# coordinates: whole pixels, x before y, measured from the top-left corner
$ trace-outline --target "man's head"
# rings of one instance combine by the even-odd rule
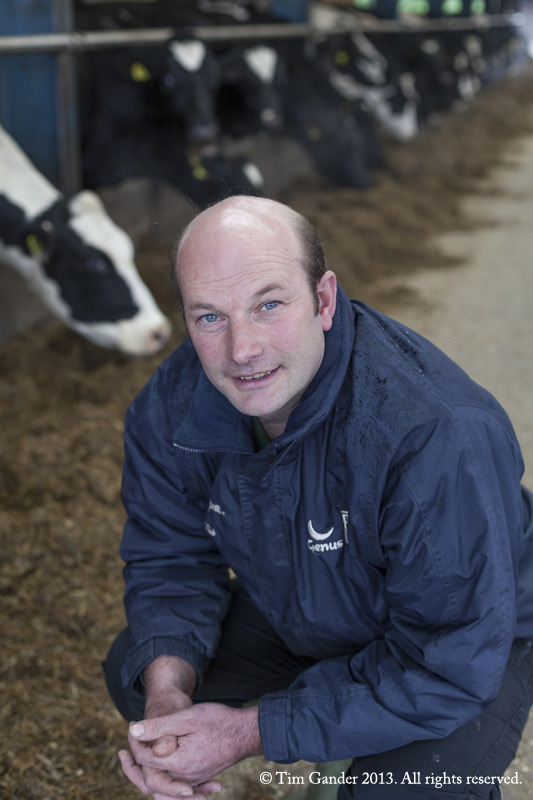
[[[260,417],[271,436],[283,432],[289,415],[318,370],[324,354],[324,332],[330,329],[335,308],[336,282],[333,273],[326,271],[322,249],[314,230],[305,219],[288,207],[269,199],[239,196],[230,198],[204,211],[186,229],[174,253],[174,281],[190,336],[208,378],[241,413]]]
[[[289,207],[275,201],[252,197],[237,196],[211,207],[197,216],[187,227],[175,242],[169,257],[169,274],[171,283],[179,308],[183,311],[183,305],[177,267],[178,261],[178,256],[182,243],[195,225],[202,221],[205,214],[223,207],[227,203],[235,202],[256,207],[256,211],[259,215],[262,206],[265,214],[281,213],[286,215],[288,224],[292,225],[296,234],[300,239],[302,245],[300,257],[302,266],[308,277],[310,287],[315,303],[315,309],[318,314],[318,301],[317,286],[322,276],[327,270],[323,248],[315,228],[305,217]]]

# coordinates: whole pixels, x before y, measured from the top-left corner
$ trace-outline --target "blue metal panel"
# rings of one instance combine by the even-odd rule
[[[309,14],[309,4],[308,0],[271,0],[270,7],[272,12],[281,18],[294,23],[307,23]]]
[[[0,55],[0,121],[25,151],[40,170],[53,182],[57,184],[59,170],[58,159],[56,114],[56,56],[48,53],[22,55]],[[0,36],[48,33],[54,30],[53,19],[54,0],[0,0]]]

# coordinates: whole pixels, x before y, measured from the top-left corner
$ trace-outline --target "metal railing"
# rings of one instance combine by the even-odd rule
[[[129,45],[155,45],[163,43],[175,36],[182,38],[195,38],[208,42],[232,42],[258,39],[265,40],[311,37],[318,34],[326,36],[350,32],[386,33],[427,32],[451,30],[484,30],[493,27],[521,26],[525,16],[521,13],[497,15],[478,15],[470,17],[451,17],[436,19],[413,17],[390,20],[379,19],[363,21],[354,16],[353,23],[334,25],[320,29],[310,24],[285,23],[279,24],[237,25],[222,26],[145,28],[104,31],[81,31],[45,34],[0,36],[0,54],[71,51],[71,52],[118,47]]]

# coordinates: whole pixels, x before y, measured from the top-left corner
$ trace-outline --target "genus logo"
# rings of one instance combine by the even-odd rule
[[[307,526],[308,532],[310,537],[307,542],[308,548],[311,552],[320,553],[341,549],[344,545],[344,541],[340,539],[333,541],[327,541],[333,534],[335,529],[333,525],[327,532],[320,532],[316,531],[311,520],[309,520]],[[343,522],[346,529],[346,524],[344,521],[344,513],[343,516]]]
[[[327,539],[331,536],[334,531],[333,525],[326,533],[320,533],[315,530],[313,524],[310,519],[308,522],[308,530],[310,535],[314,540],[319,541],[323,541]]]

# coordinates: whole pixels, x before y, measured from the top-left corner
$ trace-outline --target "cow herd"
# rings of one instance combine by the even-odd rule
[[[344,32],[325,31],[320,11],[312,19],[314,33],[304,38],[214,40],[196,35],[202,26],[273,23],[262,2],[208,2],[204,0],[93,3],[77,0],[74,7],[77,30],[115,30],[169,27],[182,32],[163,44],[122,46],[78,55],[81,150],[84,192],[66,199],[37,172],[6,132],[0,129],[0,258],[26,275],[55,314],[93,342],[134,354],[154,353],[168,339],[170,327],[135,270],[131,240],[111,222],[93,191],[131,178],[147,177],[169,182],[200,209],[233,193],[262,194],[265,188],[259,168],[246,157],[233,155],[235,141],[243,138],[289,136],[306,149],[319,171],[336,184],[364,190],[369,184],[372,171],[383,166],[382,134],[404,141],[412,138],[433,117],[471,99],[483,86],[500,78],[511,66],[527,60],[527,46],[513,25],[427,33],[422,26],[408,30],[363,32],[348,21]]]
[[[87,53],[79,62],[84,181],[91,188],[112,184],[126,177],[151,176],[168,181],[202,207],[231,192],[262,193],[261,176],[251,163],[227,156],[229,142],[247,136],[287,134],[307,150],[318,170],[335,183],[359,189],[367,187],[372,170],[383,165],[378,129],[400,140],[411,139],[432,116],[469,100],[484,85],[500,77],[509,65],[527,57],[525,43],[514,26],[494,27],[479,31],[450,30],[429,34],[421,27],[406,31],[363,33],[348,22],[354,15],[344,14],[346,32],[332,35],[327,9],[313,6],[313,36],[278,40],[266,37],[247,42],[210,41],[191,38],[186,31],[206,26],[280,22],[258,8],[266,3],[177,2],[114,2],[97,5],[77,0],[77,24],[80,30],[135,30],[152,26],[180,28],[184,33],[161,47],[125,47],[113,51]]]

